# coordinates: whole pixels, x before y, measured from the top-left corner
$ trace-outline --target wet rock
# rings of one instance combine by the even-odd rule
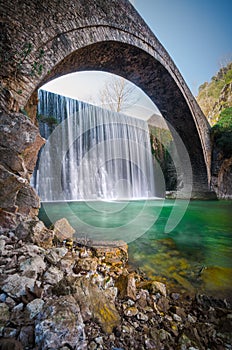
[[[85,340],[84,324],[81,316],[80,309],[73,296],[68,295],[66,296],[61,296],[57,299],[49,299],[44,306],[43,310],[40,314],[40,317],[36,320],[35,333],[35,343],[38,348],[43,349],[58,349],[62,346],[69,344],[72,348],[86,349]]]
[[[135,281],[134,274],[122,274],[122,275],[118,277],[115,284],[118,289],[118,295],[121,299],[128,298],[134,300],[136,300],[136,286]]]
[[[86,258],[84,259],[78,259],[75,264],[73,268],[73,270],[75,274],[79,274],[81,272],[83,273],[88,272],[95,273],[97,269],[98,263],[98,262],[97,258]]]
[[[165,297],[167,296],[166,285],[163,283],[156,281],[146,281],[139,283],[138,287],[140,288],[147,289],[150,293],[155,294],[155,293],[159,293]]]
[[[111,242],[107,241],[97,241],[95,242],[91,242],[91,247],[93,252],[95,256],[99,258],[104,258],[105,263],[111,263],[112,259],[114,260],[118,260],[119,259],[124,265],[128,260],[128,247],[126,243],[122,241],[115,241]]]
[[[62,218],[54,223],[54,233],[58,240],[62,242],[64,240],[68,238],[73,238],[73,236],[75,232],[74,228],[71,226],[66,218]]]

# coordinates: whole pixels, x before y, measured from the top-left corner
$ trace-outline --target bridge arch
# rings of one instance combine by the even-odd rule
[[[5,112],[18,111],[26,106],[34,91],[48,81],[67,73],[84,70],[102,70],[120,75],[136,84],[150,97],[157,106],[165,119],[172,124],[182,139],[189,154],[193,173],[193,192],[204,195],[209,193],[210,173],[210,149],[209,126],[204,116],[177,68],[164,48],[133,7],[128,0],[103,0],[99,1],[85,0],[76,0],[75,3],[68,0],[51,0],[48,8],[46,1],[39,2],[35,0],[21,2],[21,0],[7,2],[2,6],[3,18],[2,27],[5,33],[3,41],[7,48],[8,55],[3,62],[2,67],[4,71],[3,80],[3,88],[0,95],[1,109]]]

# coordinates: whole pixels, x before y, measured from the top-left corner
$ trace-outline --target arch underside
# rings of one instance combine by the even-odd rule
[[[89,45],[75,51],[66,57],[57,65],[52,69],[49,75],[39,84],[41,86],[48,81],[65,74],[71,73],[76,71],[97,70],[113,73],[122,76],[135,84],[145,92],[157,106],[165,119],[170,123],[181,138],[188,152],[191,162],[193,179],[193,192],[208,192],[208,177],[204,154],[199,134],[190,109],[182,93],[166,68],[157,60],[149,54],[137,47],[116,41],[105,41]],[[183,163],[182,172],[186,170]]]
[[[59,76],[76,71],[91,70],[105,71],[122,76],[135,84],[145,92],[157,106],[165,119],[171,124],[184,143],[191,161],[193,176],[193,191],[200,193],[209,193],[211,149],[209,135],[209,126],[200,109],[178,70],[166,51],[130,3],[126,0],[102,0],[97,2],[90,0],[78,0],[72,3],[68,0],[64,0],[57,6],[57,0],[50,0],[49,5],[42,1],[32,0],[23,2],[18,0],[6,2],[2,5],[3,20],[1,24],[4,33],[2,37],[7,53],[5,59],[0,67],[2,74],[2,86],[0,94],[0,109],[6,113],[17,112],[26,106],[35,91],[45,83]],[[25,54],[25,45],[31,45],[31,51]],[[182,170],[186,171],[183,159]],[[40,64],[42,71],[37,71]]]

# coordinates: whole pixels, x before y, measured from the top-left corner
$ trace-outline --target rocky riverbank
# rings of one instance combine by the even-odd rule
[[[65,220],[58,221],[53,230],[47,229],[41,221],[32,219],[22,223],[14,230],[3,229],[0,236],[0,289],[0,329],[1,335],[0,350],[29,349],[43,350],[56,349],[86,349],[90,350],[101,349],[117,350],[168,349],[193,350],[200,349],[232,349],[232,311],[228,301],[215,299],[202,295],[190,296],[169,292],[165,284],[150,280],[128,267],[128,254],[126,242],[92,242],[82,239],[73,240],[72,236],[74,232]]]

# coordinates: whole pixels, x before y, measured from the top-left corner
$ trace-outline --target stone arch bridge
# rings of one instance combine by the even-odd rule
[[[29,179],[34,167],[38,151],[43,142],[34,123],[36,104],[35,91],[46,82],[67,73],[85,70],[101,70],[117,74],[124,77],[137,85],[153,100],[166,120],[173,126],[183,141],[190,157],[193,177],[193,195],[209,196],[210,170],[210,158],[211,152],[209,134],[209,126],[199,107],[178,70],[167,52],[128,0],[52,0],[48,1],[26,0],[1,0],[1,63],[0,67],[1,75],[0,97],[1,121],[0,151],[1,155],[1,215],[13,225],[19,214],[33,216],[37,211],[38,199],[29,184]],[[25,109],[28,113],[30,120],[23,114]]]

